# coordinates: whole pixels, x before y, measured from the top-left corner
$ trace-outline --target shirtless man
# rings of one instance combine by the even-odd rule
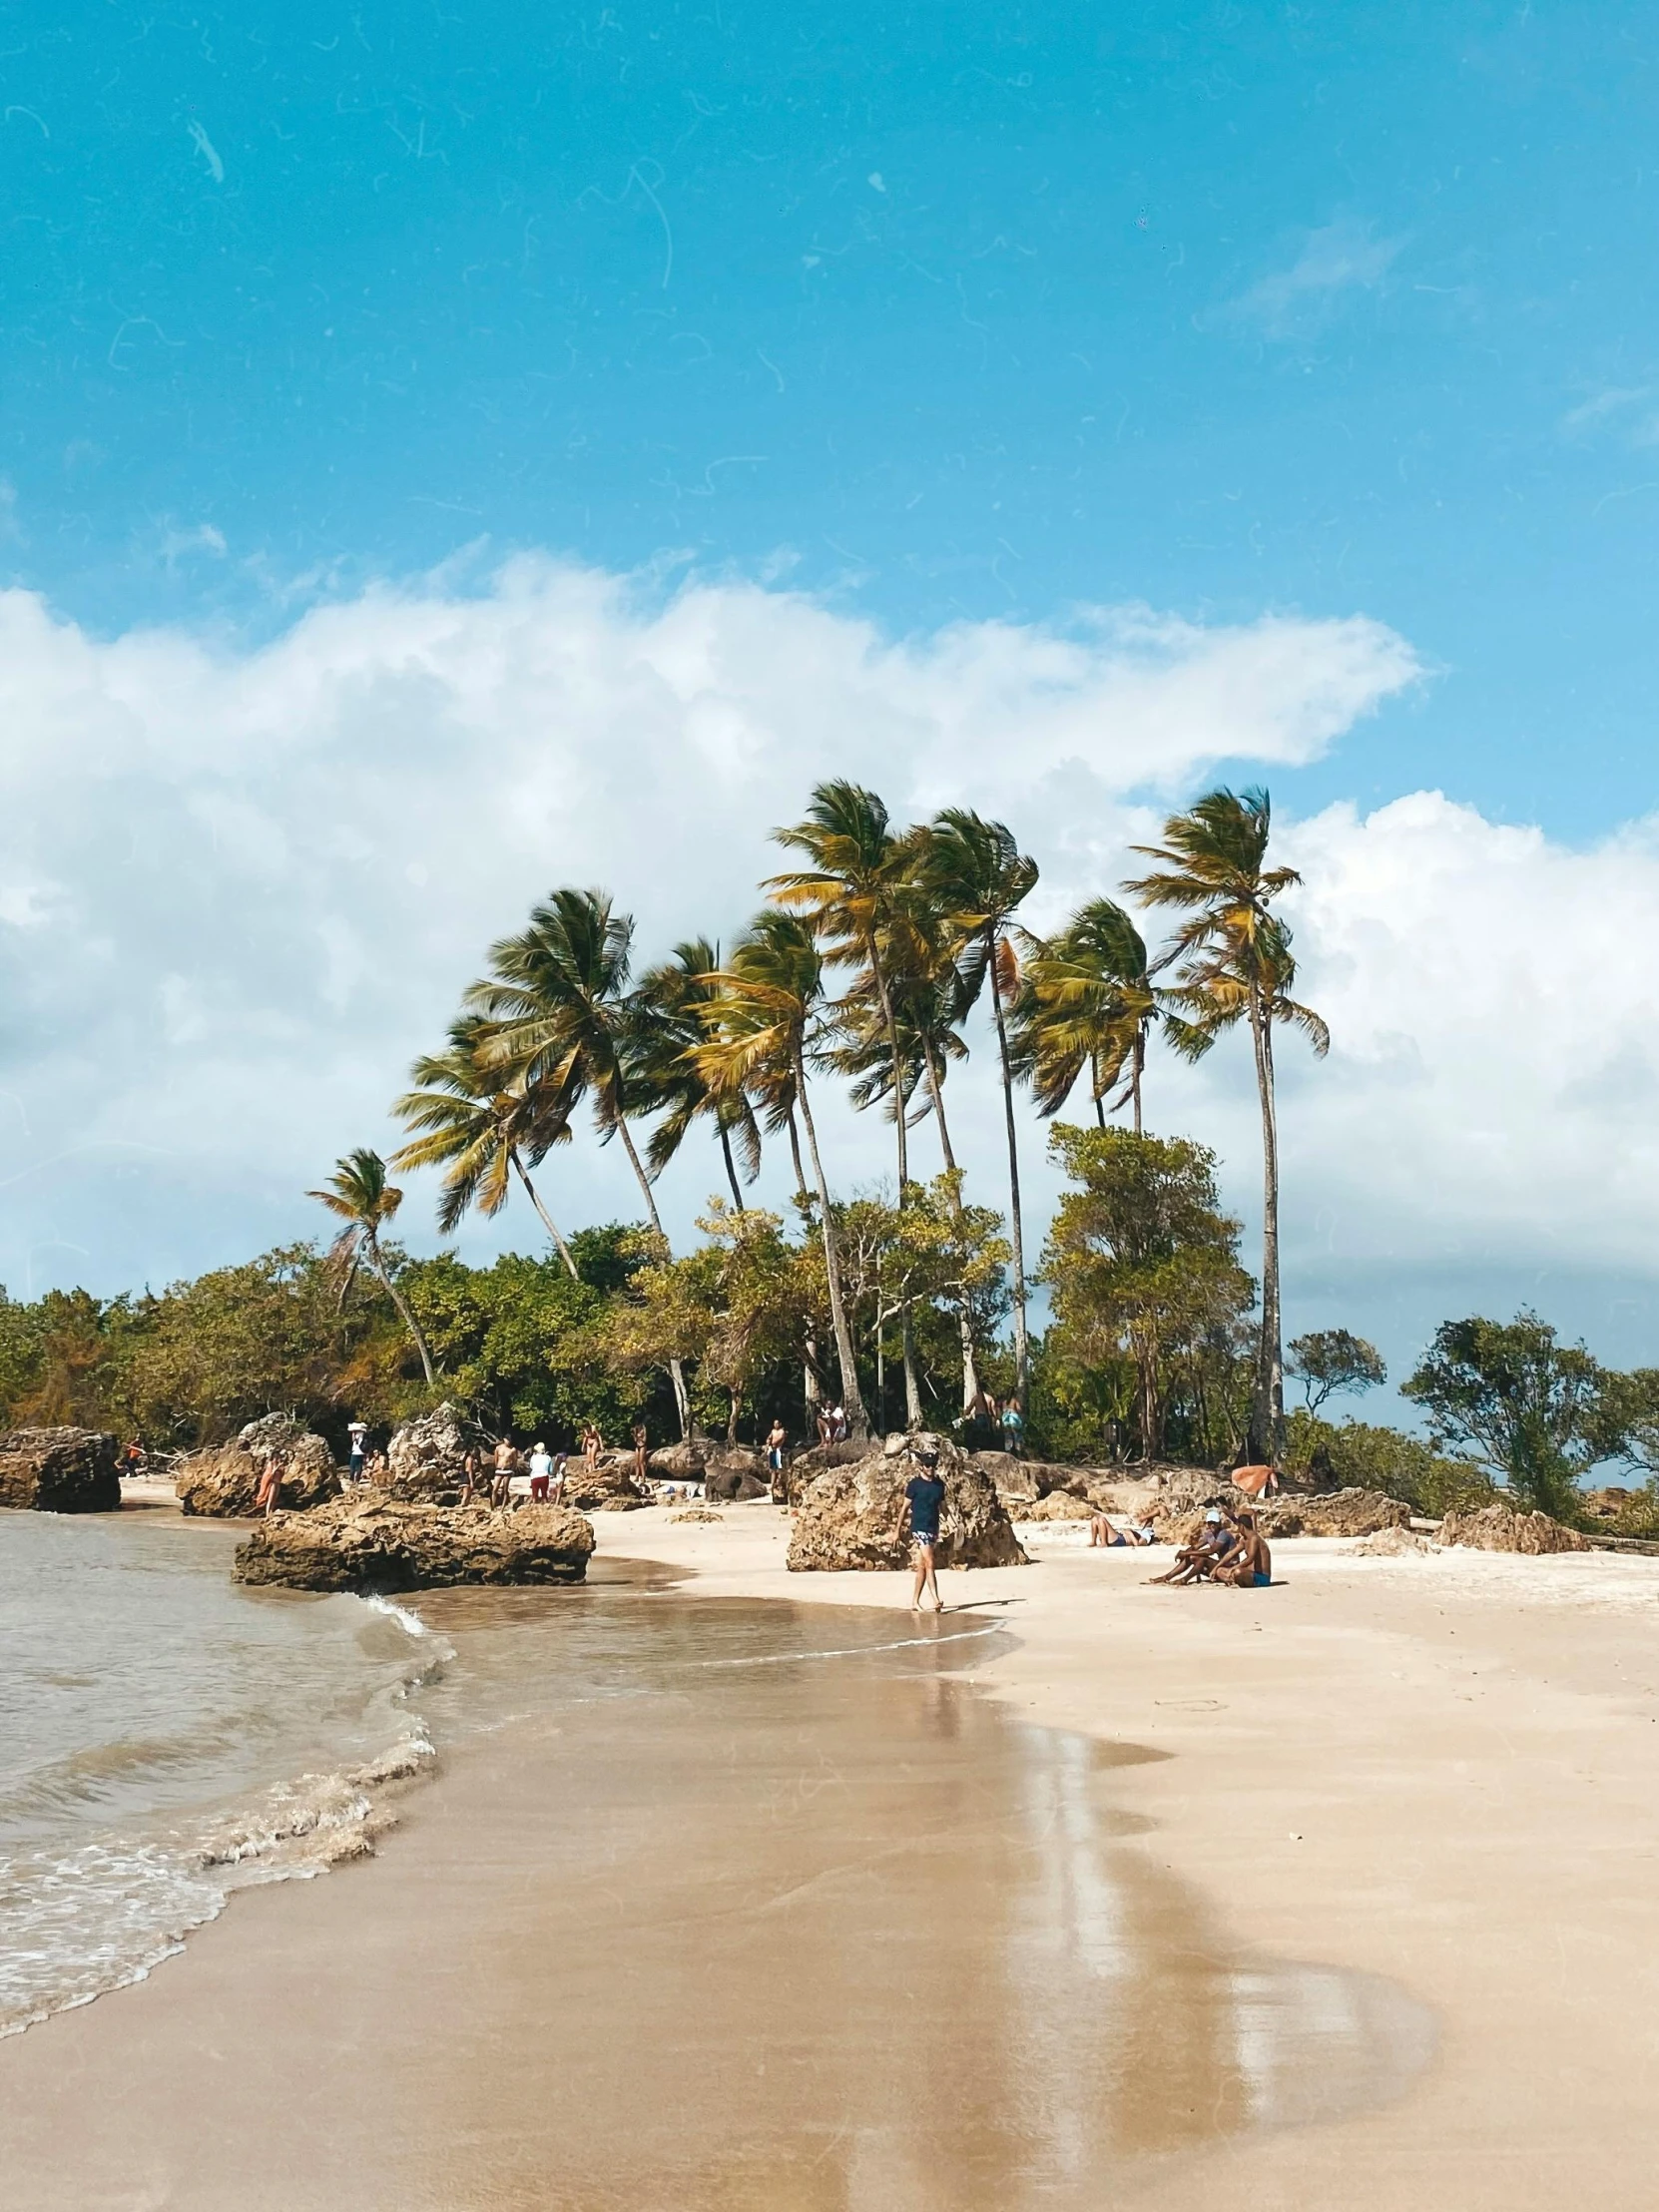
[[[490,1500],[493,1507],[505,1508],[509,1501],[511,1476],[518,1470],[518,1453],[510,1438],[503,1437],[497,1444],[494,1451],[493,1472],[490,1487]]]
[[[1212,1507],[1206,1510],[1204,1529],[1193,1543],[1178,1550],[1174,1566],[1164,1574],[1149,1579],[1154,1582],[1179,1586],[1210,1578],[1238,1547],[1240,1538],[1219,1507]]]
[[[1242,1511],[1235,1516],[1240,1530],[1240,1541],[1233,1555],[1215,1567],[1213,1578],[1218,1582],[1241,1588],[1266,1587],[1273,1581],[1271,1551],[1254,1512]]]

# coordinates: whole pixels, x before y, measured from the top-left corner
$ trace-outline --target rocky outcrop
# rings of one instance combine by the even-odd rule
[[[246,1517],[253,1513],[266,1458],[274,1448],[282,1452],[286,1461],[281,1490],[281,1505],[292,1510],[308,1509],[340,1494],[339,1474],[326,1441],[286,1413],[272,1413],[246,1425],[231,1444],[187,1455],[176,1468],[176,1489],[183,1513],[208,1517]]]
[[[693,1439],[657,1448],[649,1453],[647,1463],[649,1473],[662,1479],[676,1481],[699,1480],[714,1448],[706,1439]]]
[[[279,1513],[262,1524],[237,1549],[234,1572],[238,1582],[327,1591],[398,1591],[463,1584],[568,1584],[582,1581],[595,1544],[591,1523],[568,1507],[536,1503],[501,1513],[480,1505],[452,1508],[372,1492],[354,1495],[303,1513]]]
[[[1438,1547],[1426,1537],[1403,1526],[1389,1526],[1357,1541],[1350,1547],[1352,1554],[1359,1556],[1402,1557],[1431,1554]]]
[[[119,1511],[122,1495],[115,1461],[116,1439],[111,1434],[70,1426],[23,1428],[0,1434],[0,1507],[63,1513]]]
[[[1013,1517],[1029,1521],[1086,1522],[1092,1518],[1096,1509],[1090,1500],[1064,1490],[1053,1490],[1021,1507]]]
[[[1385,1528],[1406,1526],[1410,1518],[1410,1506],[1378,1490],[1352,1487],[1287,1503],[1264,1502],[1258,1507],[1264,1532],[1273,1540],[1289,1536],[1364,1537]],[[1249,1503],[1233,1491],[1236,1502]]]
[[[725,1448],[710,1459],[705,1471],[705,1494],[712,1501],[729,1501],[761,1498],[771,1495],[770,1471],[763,1451],[745,1447]]]
[[[1586,1536],[1538,1511],[1520,1512],[1499,1502],[1475,1510],[1446,1513],[1438,1532],[1439,1544],[1534,1556],[1590,1550]]]
[[[593,1463],[579,1456],[567,1460],[564,1479],[564,1502],[585,1510],[629,1511],[655,1502],[654,1493],[640,1485],[634,1478],[632,1453],[606,1452]]]
[[[465,1482],[464,1459],[469,1450],[477,1452],[481,1467],[489,1467],[494,1445],[477,1422],[447,1399],[430,1412],[402,1424],[391,1436],[386,1451],[388,1487],[395,1496],[446,1503],[458,1502]]]
[[[867,1451],[852,1464],[832,1467],[818,1475],[805,1489],[797,1514],[787,1564],[792,1571],[875,1570],[902,1567],[909,1558],[908,1542],[896,1534],[906,1484],[920,1464],[908,1445],[933,1444],[946,1492],[936,1559],[940,1567],[969,1568],[1015,1565],[1028,1563],[992,1481],[970,1457],[945,1439],[896,1437]]]

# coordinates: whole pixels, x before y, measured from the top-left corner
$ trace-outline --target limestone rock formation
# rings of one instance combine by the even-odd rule
[[[699,1480],[714,1448],[706,1439],[693,1439],[660,1447],[649,1453],[647,1463],[649,1473],[660,1478],[675,1481]]]
[[[827,1468],[807,1486],[798,1509],[787,1564],[794,1571],[902,1568],[909,1556],[908,1542],[896,1536],[905,1484],[919,1467],[904,1438],[888,1438],[889,1449],[876,1445],[851,1464]],[[1028,1563],[992,1481],[968,1455],[944,1438],[912,1439],[937,1446],[937,1467],[946,1491],[936,1558],[940,1568],[990,1567]]]
[[[1349,1548],[1354,1555],[1397,1557],[1427,1555],[1439,1548],[1426,1537],[1404,1526],[1389,1526],[1357,1541]]]
[[[655,1502],[654,1494],[639,1485],[634,1476],[632,1454],[618,1451],[603,1452],[595,1463],[575,1455],[567,1461],[564,1479],[564,1501],[584,1511],[600,1510],[629,1511]]]
[[[184,1514],[208,1517],[245,1517],[255,1512],[258,1487],[266,1457],[274,1448],[284,1452],[287,1463],[280,1492],[283,1507],[304,1510],[340,1494],[340,1477],[327,1443],[289,1414],[276,1412],[247,1424],[231,1444],[190,1454],[176,1468],[176,1490]]]
[[[120,1483],[115,1461],[116,1439],[111,1434],[70,1426],[23,1428],[0,1435],[0,1507],[64,1513],[108,1512],[121,1509]]]
[[[582,1581],[595,1544],[591,1523],[570,1508],[535,1503],[502,1513],[481,1505],[454,1508],[398,1498],[378,1491],[347,1497],[303,1513],[279,1513],[260,1525],[237,1549],[234,1571],[237,1581],[328,1591],[396,1591],[464,1584],[568,1584]]]
[[[711,1500],[728,1501],[760,1498],[771,1495],[770,1471],[763,1451],[742,1446],[734,1448],[724,1448],[709,1460],[704,1476],[706,1496]]]
[[[1288,1536],[1363,1537],[1385,1528],[1406,1526],[1410,1518],[1410,1507],[1379,1490],[1349,1487],[1324,1495],[1297,1498],[1294,1502],[1281,1504],[1264,1501],[1259,1508],[1264,1532],[1273,1540]]]
[[[1500,1502],[1474,1510],[1447,1513],[1438,1532],[1439,1544],[1537,1556],[1591,1549],[1584,1535],[1538,1511],[1520,1512]]]
[[[430,1412],[404,1423],[391,1435],[386,1452],[390,1491],[401,1497],[451,1503],[459,1500],[464,1483],[464,1458],[469,1449],[478,1452],[481,1465],[489,1463],[493,1446],[477,1422],[447,1399]]]
[[[1021,1507],[1014,1517],[1030,1521],[1085,1522],[1092,1518],[1096,1508],[1088,1499],[1064,1490],[1055,1489]]]

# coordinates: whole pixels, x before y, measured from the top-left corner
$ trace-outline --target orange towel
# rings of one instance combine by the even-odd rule
[[[1274,1479],[1275,1471],[1271,1465],[1247,1465],[1236,1469],[1232,1477],[1234,1483],[1250,1497],[1259,1498]]]

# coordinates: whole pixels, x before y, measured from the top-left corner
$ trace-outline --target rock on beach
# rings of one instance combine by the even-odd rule
[[[786,1564],[793,1571],[883,1570],[903,1567],[909,1559],[908,1539],[896,1534],[905,1485],[919,1465],[901,1437],[871,1448],[851,1464],[830,1467],[804,1489]],[[965,1453],[945,1439],[927,1438],[937,1446],[937,1470],[946,1485],[936,1560],[940,1568],[978,1568],[1029,1563],[991,1480]]]
[[[254,1513],[264,1458],[273,1449],[280,1449],[287,1459],[280,1497],[285,1508],[303,1510],[340,1494],[339,1473],[326,1441],[286,1413],[273,1413],[247,1424],[230,1444],[190,1454],[177,1467],[175,1481],[180,1506],[185,1515],[207,1517],[246,1517]]]
[[[483,1467],[490,1463],[492,1447],[481,1426],[446,1399],[432,1411],[402,1424],[390,1437],[386,1450],[388,1486],[400,1496],[450,1503],[459,1499],[465,1480],[464,1458],[470,1449],[476,1452]]]
[[[121,1505],[120,1481],[115,1462],[116,1440],[112,1434],[70,1426],[24,1428],[0,1434],[0,1507],[60,1513],[88,1513],[118,1511]]]
[[[1538,1511],[1519,1512],[1504,1504],[1498,1502],[1475,1510],[1447,1513],[1438,1532],[1439,1544],[1537,1556],[1591,1549],[1585,1535]]]
[[[582,1582],[596,1542],[586,1517],[564,1506],[534,1503],[503,1513],[484,1506],[448,1507],[380,1495],[346,1498],[303,1513],[279,1513],[260,1525],[237,1550],[233,1577],[244,1584],[284,1586],[321,1591],[402,1591],[462,1584],[569,1584]]]

